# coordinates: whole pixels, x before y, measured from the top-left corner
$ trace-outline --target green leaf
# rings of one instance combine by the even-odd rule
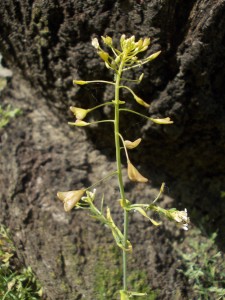
[[[136,212],[137,211],[152,222],[153,225],[157,226],[161,225],[161,222],[158,222],[150,218],[147,214],[143,208],[139,207],[135,207]]]
[[[115,224],[111,216],[110,210],[107,206],[107,218],[108,222],[107,224],[110,228],[112,232],[114,238],[118,246],[119,247],[123,249],[123,250],[128,252],[132,251],[132,246],[129,240],[126,241],[126,249],[124,246],[125,243],[124,236],[120,230]]]

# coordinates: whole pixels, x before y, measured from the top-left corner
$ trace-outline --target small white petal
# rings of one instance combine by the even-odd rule
[[[188,224],[184,224],[182,227],[183,230],[188,230]]]

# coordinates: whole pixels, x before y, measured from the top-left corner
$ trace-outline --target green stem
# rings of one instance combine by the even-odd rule
[[[121,140],[123,144],[123,146],[127,160],[128,161],[129,161],[129,157],[127,149],[125,145],[124,139],[123,138],[121,134],[119,134]]]
[[[90,126],[92,124],[107,123],[112,123],[110,122],[114,123],[114,120],[98,120],[100,121],[96,121],[90,122]]]
[[[5,300],[7,295],[9,294],[10,290],[8,290],[3,297],[2,300]]]
[[[132,113],[140,116],[146,119],[151,120],[151,118],[147,116],[137,112],[129,109],[122,108],[118,110],[123,111],[124,111]]]
[[[118,179],[120,191],[121,198],[124,206],[126,205],[126,201],[122,176],[121,156],[120,147],[120,143],[119,122],[119,104],[120,106],[119,94],[120,84],[123,67],[125,60],[125,55],[121,61],[120,66],[117,73],[116,72],[115,93],[115,100],[114,104],[115,112],[114,133],[115,137],[116,157],[117,165]],[[123,290],[127,292],[127,252],[123,249]],[[124,248],[125,250],[127,247],[128,231],[128,211],[124,210]]]
[[[113,103],[112,100],[111,102],[106,102],[102,104],[96,106],[92,108],[88,109],[89,111],[90,112],[103,106],[110,105],[114,104]]]
[[[123,250],[123,290],[126,291],[127,291],[127,251]],[[130,213],[126,210],[124,210],[124,247],[126,250],[127,246],[128,230],[128,213]]]
[[[76,122],[68,122],[68,125],[79,126],[79,127],[88,126],[93,124],[106,123],[114,123],[114,120],[101,120],[97,121],[94,121],[89,123],[88,121],[85,125],[77,125]]]
[[[133,93],[132,89],[126,86],[122,85],[121,87],[120,85],[120,88],[124,88],[130,91],[130,93],[134,96],[136,96],[134,92]]]
[[[90,190],[91,189],[102,182],[103,181],[104,181],[116,174],[117,174],[117,171],[114,171],[108,174],[104,177],[93,184],[84,190]]]
[[[93,83],[102,83],[114,85],[116,84],[113,82],[102,80],[94,80],[90,81],[86,81],[86,84]]]

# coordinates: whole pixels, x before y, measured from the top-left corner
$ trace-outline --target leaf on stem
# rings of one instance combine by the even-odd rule
[[[148,216],[145,211],[141,208],[136,208],[137,212],[138,210],[139,212],[140,213],[145,217],[150,220],[150,221],[153,225],[157,226],[161,225],[161,222],[158,222]]]
[[[115,224],[111,216],[110,210],[108,206],[107,209],[107,215],[106,217],[108,221],[108,224],[107,224],[110,228],[112,232],[114,238],[118,246],[119,247],[123,249],[123,250],[127,252],[131,252],[132,250],[132,246],[129,240],[126,240],[126,243],[125,243],[124,236],[120,230]],[[124,244],[125,245],[127,246],[125,248]]]
[[[136,206],[132,208],[132,204],[130,207],[130,208],[127,209],[130,210],[128,209],[132,210],[137,211],[150,221],[153,225],[157,226],[161,225],[161,222],[158,222],[153,219],[149,217],[143,208],[135,205]]]

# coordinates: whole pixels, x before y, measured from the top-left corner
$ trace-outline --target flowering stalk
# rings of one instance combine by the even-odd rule
[[[119,107],[127,102],[120,100],[120,89],[126,89],[131,93],[135,101],[140,105],[148,108],[150,105],[133,92],[131,88],[125,85],[121,85],[121,81],[130,81],[140,83],[144,75],[143,72],[138,79],[131,80],[122,77],[123,73],[130,69],[138,67],[156,58],[160,53],[160,51],[154,53],[148,57],[140,60],[137,55],[141,52],[147,50],[150,43],[150,38],[140,39],[136,42],[134,36],[127,38],[123,34],[120,39],[120,49],[115,48],[111,37],[102,37],[104,44],[111,49],[112,55],[103,50],[100,46],[96,38],[92,39],[92,44],[96,49],[99,56],[104,62],[106,67],[114,72],[114,81],[95,80],[91,81],[74,80],[73,84],[82,85],[90,84],[95,82],[114,85],[114,100],[86,109],[72,106],[70,109],[76,118],[75,122],[69,122],[69,125],[78,126],[91,126],[89,125],[108,122],[113,124],[117,169],[89,187],[78,190],[65,192],[58,192],[57,196],[64,204],[64,208],[68,213],[73,207],[91,211],[91,216],[107,226],[111,231],[117,246],[121,248],[123,253],[123,289],[120,290],[120,300],[128,300],[133,297],[142,297],[147,294],[134,291],[129,291],[127,281],[127,256],[132,250],[132,246],[128,238],[128,219],[130,211],[136,211],[149,220],[155,226],[162,224],[149,217],[148,212],[152,211],[164,216],[168,219],[174,221],[182,229],[187,230],[189,221],[186,210],[182,211],[178,211],[174,209],[167,210],[155,204],[163,192],[165,184],[163,183],[157,197],[150,203],[143,204],[137,203],[132,204],[128,199],[126,199],[122,174],[121,149],[125,150],[127,162],[127,170],[128,178],[134,182],[147,183],[148,179],[142,175],[132,163],[129,158],[128,151],[139,146],[142,138],[139,138],[134,141],[125,140],[120,132],[120,114],[123,112],[132,113],[158,124],[166,125],[174,123],[169,117],[163,118],[153,118],[130,109]],[[95,195],[96,191],[91,192],[90,189],[114,175],[117,175],[120,192],[120,205],[123,210],[124,222],[123,232],[117,227],[111,215],[109,206],[106,211],[104,214],[104,197],[102,197],[101,206],[100,210],[95,204]],[[89,122],[83,121],[90,112],[106,105],[114,105],[114,120],[101,120]]]
[[[116,74],[115,91],[115,96],[114,109],[115,113],[114,132],[115,141],[116,153],[117,168],[118,174],[118,180],[120,191],[121,198],[124,206],[126,204],[126,200],[125,196],[123,180],[122,175],[121,156],[120,147],[121,149],[120,142],[120,133],[119,129],[120,113],[119,109],[120,103],[119,104],[120,100],[119,94],[121,77],[122,76],[123,68],[126,58],[126,51],[122,57],[118,71]],[[127,251],[123,251],[123,290],[127,292]],[[128,230],[128,211],[124,210],[124,246],[125,250],[127,248]]]

